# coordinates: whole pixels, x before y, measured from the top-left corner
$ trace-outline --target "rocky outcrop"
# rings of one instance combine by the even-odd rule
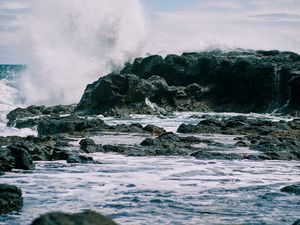
[[[243,116],[238,116],[236,117],[231,117],[226,119],[212,118],[205,119],[201,121],[196,125],[186,124],[181,124],[177,131],[180,133],[201,133],[237,135],[244,135],[244,137],[237,139],[237,145],[247,146],[264,154],[264,159],[283,160],[300,160],[300,143],[299,139],[300,135],[300,124],[298,119],[288,122],[281,121],[277,122],[273,122],[269,120],[259,119],[249,119]]]
[[[297,81],[295,71],[300,70],[300,56],[291,52],[267,51],[234,51],[230,52],[212,51],[199,53],[185,53],[180,56],[176,55],[169,55],[164,58],[157,55],[137,59],[131,64],[127,64],[120,73],[115,73],[101,78],[92,84],[88,85],[82,98],[76,109],[77,112],[91,114],[121,115],[133,113],[151,114],[177,110],[182,111],[221,111],[244,112],[261,112],[272,111],[276,107],[283,106],[290,98],[289,85],[291,89],[291,104],[297,103],[298,94]],[[152,103],[147,105],[147,99]]]
[[[33,105],[26,108],[17,108],[11,111],[7,116],[8,122],[8,126],[10,126],[17,125],[15,126],[19,128],[28,127],[32,127],[36,125],[38,120],[27,120],[23,121],[24,118],[33,117],[46,116],[44,115],[50,116],[48,115],[55,116],[69,114],[73,113],[74,109],[75,109],[75,105],[60,105],[47,107],[43,105],[44,106],[37,106]]]
[[[60,212],[55,212],[46,214],[41,216],[33,221],[31,225],[116,225],[116,223],[110,219],[106,217],[105,217],[98,213],[93,211],[85,211],[85,212],[73,214],[69,214]]]
[[[70,134],[78,132],[87,131],[100,131],[109,130],[110,126],[104,123],[104,121],[100,119],[92,119],[82,118],[75,116],[71,115],[73,116],[61,117],[46,117],[39,121],[37,127],[38,133],[40,136],[47,135],[55,134],[68,133]]]
[[[14,211],[18,211],[22,208],[23,204],[23,200],[22,193],[21,189],[13,185],[4,184],[0,184],[0,215],[6,214],[10,213]]]

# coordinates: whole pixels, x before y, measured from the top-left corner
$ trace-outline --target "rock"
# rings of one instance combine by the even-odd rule
[[[117,224],[110,219],[106,217],[105,217],[98,213],[93,211],[85,211],[85,212],[73,214],[68,214],[60,212],[55,212],[46,214],[41,216],[33,221],[31,225],[115,225]]]
[[[290,88],[290,94],[289,107],[294,108],[300,109],[300,72],[299,70],[299,75],[294,76],[289,82]]]
[[[300,225],[300,219],[296,221],[291,225]]]
[[[144,147],[147,147],[145,151],[146,151],[148,155],[188,155],[193,149],[194,148],[190,146],[193,144],[202,142],[202,140],[194,137],[180,137],[177,135],[171,132],[166,132],[154,139],[148,138],[145,139],[140,145]]]
[[[297,184],[288,186],[287,186],[281,189],[282,192],[285,192],[291,194],[300,195],[300,183]]]
[[[92,164],[99,164],[99,162],[94,161],[92,157],[81,155],[77,152],[74,151],[64,150],[56,148],[53,151],[51,159],[52,161],[61,160],[66,160],[67,163],[75,163]]]
[[[121,145],[103,145],[104,152],[112,152],[121,154],[126,152],[127,150],[127,148],[125,146]]]
[[[115,132],[119,132],[134,133],[143,133],[145,132],[142,125],[138,123],[133,123],[129,125],[123,124],[119,124],[115,126],[114,126],[112,130]]]
[[[80,155],[76,153],[74,153],[69,155],[66,161],[68,162],[66,163],[74,163],[91,164],[100,164],[99,162],[93,161],[95,160],[91,157],[83,155]]]
[[[8,113],[7,118],[9,120],[8,125],[10,126],[14,125],[17,120],[17,125],[19,128],[30,127],[31,127],[37,124],[34,124],[36,120],[31,119],[27,120],[21,120],[28,117],[32,117],[48,115],[53,115],[51,116],[58,115],[70,114],[74,111],[75,107],[74,105],[60,105],[47,107],[45,106],[33,106],[35,105],[24,108],[17,108]]]
[[[149,124],[147,125],[142,129],[152,134],[153,135],[161,135],[161,134],[166,132],[166,130],[164,128],[156,126],[156,125]]]
[[[86,139],[82,139],[79,144],[80,144],[80,149],[86,153],[92,153],[99,152],[103,152],[103,148],[102,145],[97,145],[93,140],[89,138],[84,138]]]
[[[15,158],[11,157],[10,153],[7,149],[3,148],[0,148],[0,172],[7,172],[12,170],[13,169],[14,159]]]
[[[23,203],[22,190],[17,187],[12,185],[4,184],[0,184],[0,215],[7,214],[12,212],[21,210]]]
[[[15,169],[31,170],[35,168],[35,166],[31,157],[29,153],[27,152],[29,151],[28,146],[27,147],[24,143],[20,142],[21,143],[16,143],[11,145],[7,147],[10,151],[11,156],[13,157],[14,165],[13,165]]]
[[[101,131],[108,130],[111,128],[109,125],[105,124],[103,120],[99,119],[85,119],[75,116],[69,116],[65,117],[53,117],[45,118],[38,123],[37,129],[40,136],[45,135],[57,134],[64,133],[68,133],[70,134],[78,132],[89,131]]]

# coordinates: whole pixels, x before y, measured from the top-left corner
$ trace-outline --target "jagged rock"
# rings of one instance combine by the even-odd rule
[[[13,167],[17,169],[30,170],[34,169],[35,167],[35,166],[31,157],[29,153],[28,152],[28,147],[21,142],[20,143],[16,143],[11,145],[7,147],[10,151],[11,158],[12,156],[13,158]]]
[[[117,224],[110,219],[101,215],[101,214],[91,211],[85,211],[85,212],[74,214],[68,214],[60,212],[55,212],[46,214],[41,216],[33,221],[31,225],[115,225]]]
[[[69,116],[65,117],[55,117],[43,118],[43,120],[39,121],[37,128],[38,132],[40,136],[45,135],[57,134],[64,133],[69,133],[71,134],[76,132],[89,131],[101,131],[108,130],[112,127],[106,124],[105,124],[103,120],[99,119],[85,119],[75,116]]]
[[[99,164],[99,162],[94,161],[92,157],[87,156],[79,154],[78,152],[66,150],[56,148],[53,151],[51,158],[52,161],[61,160],[66,160],[67,163],[77,163],[94,164]]]
[[[47,115],[53,115],[51,116],[58,115],[70,114],[74,111],[75,107],[74,105],[60,105],[47,107],[45,106],[37,106],[33,105],[26,108],[17,108],[8,113],[7,118],[9,120],[8,125],[11,126],[16,124],[19,128],[28,127],[32,127],[36,125],[36,119],[23,120],[25,119],[23,118],[29,117],[33,117]]]
[[[13,185],[4,184],[0,184],[0,215],[6,214],[10,213],[14,211],[18,211],[22,208],[23,204],[23,200],[22,193],[21,189]]]
[[[150,138],[146,138],[140,145],[144,147],[146,147],[147,154],[152,155],[187,155],[193,151],[193,147],[191,147],[192,144],[201,143],[203,140],[193,137],[180,137],[177,135],[171,132],[166,132],[154,139]]]
[[[289,83],[290,85],[290,97],[289,106],[292,108],[296,108],[300,109],[300,72],[299,70],[299,75],[294,76],[290,81]]]
[[[10,152],[6,149],[4,148],[0,148],[0,173],[3,172],[11,171],[13,168],[14,158],[10,156]]]
[[[282,192],[290,193],[291,194],[300,195],[300,183],[297,184],[288,186],[287,186],[281,189]]]
[[[196,125],[186,124],[181,124],[176,132],[183,133],[207,133],[216,134],[214,133],[233,135],[246,135],[247,143],[243,142],[237,142],[236,145],[245,147],[249,147],[262,153],[264,158],[276,160],[300,160],[300,143],[299,139],[300,135],[300,124],[297,119],[289,122],[280,121],[278,122],[273,122],[269,120],[259,119],[248,119],[243,116],[235,116],[227,119],[211,118],[205,119],[201,121]]]

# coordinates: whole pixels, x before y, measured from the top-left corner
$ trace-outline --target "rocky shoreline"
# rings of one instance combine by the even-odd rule
[[[197,124],[180,124],[176,133],[168,132],[162,127],[151,124],[144,126],[138,123],[110,125],[96,115],[124,117],[134,114],[171,115],[173,111],[218,112],[237,112],[241,113],[254,112],[262,113],[277,110],[277,112],[299,116],[300,100],[300,56],[290,52],[268,51],[246,51],[226,52],[216,51],[199,53],[185,53],[181,56],[169,55],[164,58],[157,55],[136,59],[132,64],[128,63],[120,72],[115,72],[99,79],[92,84],[88,85],[78,105],[40,106],[33,106],[23,109],[19,108],[12,111],[7,115],[8,127],[37,129],[38,136],[19,137],[15,136],[0,137],[0,174],[14,169],[31,170],[35,168],[34,161],[46,161],[65,160],[69,163],[79,163],[100,164],[87,154],[98,152],[111,152],[128,156],[178,156],[193,157],[200,160],[300,160],[300,120],[296,118],[286,121],[275,121],[260,118],[252,119],[242,116],[234,116],[223,118],[219,116],[202,116]],[[2,184],[0,188],[0,215],[21,209],[23,202],[21,190],[16,187]],[[86,224],[99,224],[92,221],[102,216],[90,211],[80,214],[69,215],[57,213],[46,215],[32,224],[52,224],[52,220],[62,222],[54,224],[76,224],[75,220],[84,220]],[[108,133],[127,133],[140,135],[144,139],[140,143],[124,144],[97,144],[92,137],[105,135]],[[229,135],[233,139],[232,143],[221,143],[203,135]],[[282,192],[299,195],[299,184],[281,188]],[[111,220],[102,224],[115,224]],[[246,152],[241,150],[251,150]]]

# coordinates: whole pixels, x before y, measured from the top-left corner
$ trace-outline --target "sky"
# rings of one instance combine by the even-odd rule
[[[300,53],[300,0],[140,0],[144,12],[147,34],[144,43],[143,53],[167,53],[172,52],[179,53],[183,51],[200,51],[205,49],[216,48],[230,49],[234,48],[257,49],[274,49],[294,51]],[[24,57],[28,53],[18,46],[23,39],[19,32],[22,27],[22,22],[26,17],[31,15],[30,4],[32,0],[0,0],[0,64],[26,63]]]

